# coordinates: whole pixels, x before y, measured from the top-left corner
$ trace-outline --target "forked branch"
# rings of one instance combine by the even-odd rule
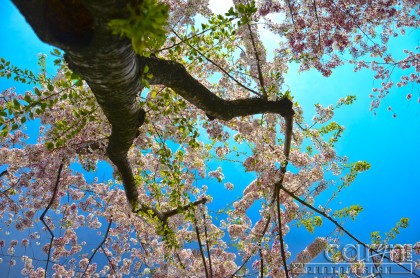
[[[276,200],[277,218],[279,233],[280,248],[281,250],[282,263],[285,271],[286,277],[289,278],[289,276],[286,258],[286,254],[284,244],[284,240],[283,236],[281,216],[280,201],[280,190],[283,186],[283,182],[284,178],[287,168],[290,152],[291,146],[291,142],[293,130],[293,116],[286,116],[285,119],[285,126],[286,124],[285,132],[284,151],[285,159],[282,163],[280,170],[280,179],[275,185],[274,194],[273,198],[277,199]]]
[[[280,169],[280,179],[275,185],[274,191],[270,205],[272,205],[276,201],[278,221],[279,231],[279,238],[281,250],[282,262],[287,277],[289,277],[286,259],[286,254],[283,241],[283,236],[281,228],[281,220],[280,207],[279,192],[282,187],[282,184],[286,170],[290,153],[293,127],[293,114],[284,117],[286,126],[285,131],[285,138],[283,150],[285,158]],[[235,277],[235,276],[245,265],[254,254],[254,252],[247,257],[239,268],[232,274],[231,278]],[[266,223],[264,228],[260,239],[258,244],[261,246],[262,239],[267,231],[269,224],[272,218],[269,216]],[[261,258],[261,263],[263,262]]]
[[[153,85],[164,85],[174,90],[179,95],[196,107],[204,112],[212,119],[229,120],[236,117],[253,115],[267,113],[272,113],[280,115],[284,117],[294,115],[293,104],[288,98],[282,98],[275,101],[271,101],[260,98],[252,98],[229,100],[222,99],[208,89],[196,79],[188,73],[184,66],[178,62],[170,61],[154,57],[147,58],[138,56],[139,63],[149,66],[149,72],[154,76],[148,81]]]
[[[206,278],[210,278],[207,267],[206,260],[204,253],[202,244],[198,227],[197,222],[196,220],[195,223],[195,229],[198,242],[199,246],[199,248],[203,263],[205,271],[206,277]]]
[[[84,276],[86,273],[89,267],[89,266],[93,259],[97,251],[101,248],[104,252],[105,256],[107,256],[105,250],[103,250],[103,245],[106,241],[107,240],[110,229],[112,222],[112,218],[109,222],[104,238],[102,241],[93,252],[85,269],[82,276]],[[113,268],[112,262],[111,265]],[[108,257],[107,258],[109,261]],[[115,273],[115,270],[114,271]]]
[[[2,176],[7,174],[8,173],[7,169],[5,170],[0,173],[0,177],[2,177]]]
[[[48,267],[50,260],[51,251],[54,239],[55,239],[54,233],[53,233],[48,225],[45,221],[44,218],[49,209],[53,203],[55,199],[57,193],[59,182],[64,163],[61,163],[58,172],[56,182],[54,187],[52,196],[49,203],[43,212],[40,217],[40,219],[44,225],[47,229],[51,236],[50,245],[49,244],[48,254],[45,271],[45,277],[47,277]]]
[[[261,61],[259,56],[259,52],[257,48],[257,47],[253,34],[250,24],[247,24],[253,49],[255,55],[257,68],[258,74],[258,78],[260,83],[261,91],[262,89],[264,99],[267,99],[268,96],[265,87],[265,83],[263,75],[261,68]]]
[[[269,223],[270,225],[271,218],[272,217],[268,216],[267,220],[262,233],[261,234],[260,238],[258,241],[259,249],[261,248],[261,244],[264,237],[268,229]],[[230,277],[231,278],[235,277],[235,276],[246,264],[251,258],[254,254],[255,251],[254,251],[245,259],[241,265]]]
[[[204,213],[203,215],[204,227],[204,231],[205,235],[206,245],[207,253],[209,261],[210,275],[210,277],[213,277],[213,273],[212,266],[211,256],[209,240],[207,229],[206,221],[206,217]]]
[[[186,42],[186,45],[195,51],[202,57],[214,66],[216,67],[232,80],[238,85],[244,89],[258,96],[261,96],[261,94],[254,90],[246,86],[235,78],[231,74],[218,64],[211,59],[206,56],[198,49],[190,44]],[[173,30],[172,30],[176,36],[180,39],[182,38]]]
[[[338,229],[342,231],[359,244],[366,248],[371,252],[375,254],[381,255],[384,258],[388,260],[393,262],[403,269],[412,274],[420,278],[420,276],[415,273],[414,273],[409,269],[403,265],[399,263],[394,261],[390,258],[384,254],[380,253],[376,250],[370,247],[366,244],[360,240],[347,230],[339,223],[331,217],[324,212],[316,208],[310,204],[296,196],[296,195],[287,189],[283,187],[281,189],[298,202],[307,207],[326,218],[327,219],[335,225]]]

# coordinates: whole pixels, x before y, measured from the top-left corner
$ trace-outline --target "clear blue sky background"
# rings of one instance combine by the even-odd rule
[[[340,109],[335,120],[344,125],[346,130],[337,148],[338,154],[348,156],[350,161],[365,160],[371,163],[372,169],[359,176],[353,185],[342,193],[333,206],[338,208],[354,204],[361,204],[365,209],[354,222],[346,223],[346,227],[365,242],[370,242],[370,232],[377,230],[388,232],[401,217],[411,218],[409,228],[402,231],[395,243],[414,243],[420,240],[420,217],[419,208],[420,186],[420,103],[416,102],[420,96],[419,87],[408,86],[401,89],[393,89],[375,117],[369,110],[370,99],[368,97],[372,88],[380,81],[375,81],[371,72],[365,71],[353,73],[352,67],[343,67],[336,70],[330,78],[324,78],[318,73],[313,71],[297,74],[297,66],[292,66],[286,80],[297,100],[303,105],[307,118],[313,115],[313,103],[320,103],[326,106],[349,94],[357,95],[358,100],[354,105]],[[0,56],[20,67],[37,71],[37,53],[48,53],[52,48],[40,42],[24,19],[9,1],[0,1]],[[313,240],[314,236],[303,229],[293,229],[286,237],[292,252],[299,252]],[[420,31],[416,31],[405,38],[392,43],[391,50],[396,53],[401,53],[404,48],[412,49],[419,44]],[[16,86],[18,93],[30,88],[5,79],[0,79],[0,90]],[[226,177],[234,179],[236,184],[247,184],[236,171],[226,172]],[[220,185],[216,188],[210,188],[209,193],[214,195],[227,194]],[[315,233],[323,235],[330,233],[332,225],[326,225]],[[386,110],[387,105],[391,105],[397,117],[393,118],[391,113]],[[414,95],[410,102],[404,98],[409,91]],[[55,74],[50,59],[50,74]],[[392,74],[396,77],[402,72],[396,71]],[[4,231],[0,231],[0,240],[4,237]]]

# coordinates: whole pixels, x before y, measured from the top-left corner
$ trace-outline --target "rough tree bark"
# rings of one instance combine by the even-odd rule
[[[143,124],[145,117],[145,111],[139,108],[136,98],[143,88],[141,81],[141,74],[146,64],[153,76],[149,83],[165,85],[169,87],[192,104],[206,113],[210,119],[217,119],[228,120],[235,117],[263,113],[275,113],[285,116],[293,115],[292,102],[286,98],[278,101],[269,101],[258,98],[231,100],[223,100],[209,90],[187,72],[183,65],[173,61],[169,61],[156,57],[149,58],[136,55],[132,48],[129,40],[112,35],[107,23],[113,18],[125,18],[124,7],[131,1],[101,0],[12,0],[42,41],[62,49],[65,53],[65,58],[71,70],[77,73],[87,82],[110,123],[112,130],[107,151],[108,156],[121,174],[128,201],[133,206],[137,204],[138,193],[131,167],[127,159],[127,153],[135,138],[138,128]]]

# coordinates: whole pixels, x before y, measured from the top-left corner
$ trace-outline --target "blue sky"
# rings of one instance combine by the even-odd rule
[[[380,81],[375,81],[371,72],[365,71],[353,73],[352,67],[342,67],[336,70],[329,79],[314,71],[297,74],[297,66],[293,65],[285,79],[296,99],[305,108],[307,118],[312,116],[314,103],[320,103],[326,106],[349,94],[356,95],[358,99],[353,106],[341,108],[334,119],[347,128],[336,148],[339,154],[348,156],[350,161],[367,160],[372,166],[369,171],[360,175],[351,187],[342,192],[334,206],[338,208],[354,204],[360,204],[365,208],[356,221],[345,223],[347,228],[364,241],[369,242],[371,231],[379,230],[383,232],[388,232],[401,217],[410,217],[409,229],[404,229],[395,242],[402,243],[414,243],[420,240],[420,217],[418,201],[420,194],[420,104],[416,101],[420,97],[419,88],[409,86],[399,89],[393,89],[386,100],[387,104],[381,106],[376,117],[369,110],[370,100],[368,96],[373,88]],[[52,48],[40,42],[19,13],[9,1],[1,1],[0,34],[1,41],[0,56],[23,68],[37,70],[37,53],[48,53]],[[298,252],[315,238],[303,229],[294,229],[285,237],[291,249]],[[401,54],[404,48],[409,48],[419,44],[420,31],[391,43],[391,50]],[[5,79],[0,79],[0,90],[14,86],[20,92],[30,88]],[[319,230],[319,234],[331,232],[331,226],[327,225]],[[410,91],[413,95],[412,101],[408,101],[404,98]],[[233,171],[225,174],[237,178],[241,179]],[[210,189],[210,193],[219,193],[220,189]],[[55,73],[50,60],[50,74]],[[388,104],[392,107],[392,113],[386,110]],[[395,119],[391,116],[394,112],[398,115]],[[0,230],[0,240],[5,235]],[[398,71],[393,74],[398,77]]]

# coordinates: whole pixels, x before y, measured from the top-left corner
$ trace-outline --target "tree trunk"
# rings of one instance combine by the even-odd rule
[[[207,114],[210,120],[215,119],[229,120],[235,117],[263,113],[275,113],[284,116],[293,115],[292,102],[287,99],[272,101],[256,98],[233,100],[224,100],[215,95],[187,72],[184,66],[176,62],[153,57],[148,58],[135,55],[129,40],[112,35],[107,23],[112,19],[126,17],[125,7],[129,1],[98,0],[12,0],[42,41],[60,48],[65,51],[65,58],[69,65],[70,69],[77,73],[87,82],[110,123],[112,130],[107,151],[108,156],[117,168],[121,175],[128,201],[134,209],[139,203],[137,189],[131,167],[127,158],[127,153],[137,133],[138,128],[143,124],[145,117],[145,111],[140,109],[136,99],[143,87],[141,83],[141,75],[146,64],[154,77],[150,80],[150,84],[159,84],[171,87],[174,91]]]

